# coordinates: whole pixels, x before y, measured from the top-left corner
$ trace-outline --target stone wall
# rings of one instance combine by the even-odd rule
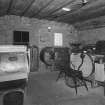
[[[34,45],[38,47],[40,50],[44,47],[49,46],[53,46],[54,44],[54,33],[62,33],[63,35],[63,46],[69,46],[69,43],[73,42],[78,40],[77,32],[73,26],[67,24],[55,22],[54,21],[40,20],[31,18],[31,19],[23,17],[15,16],[12,15],[8,16],[0,17],[0,44],[13,44],[13,31],[29,31],[29,43],[30,45]],[[43,69],[43,65],[41,62],[40,66],[40,70],[44,71],[41,69]],[[48,30],[48,27],[51,27],[51,30]]]
[[[105,16],[101,16],[101,17],[96,18],[82,22],[77,22],[79,23],[74,24],[75,27],[78,31],[78,35],[79,41],[81,41],[84,45],[85,43],[88,44],[93,44],[97,42],[95,41],[101,40],[105,40]]]
[[[79,31],[78,34],[80,42],[84,43],[85,44],[94,44],[97,42],[95,41],[101,40],[105,40],[105,27],[100,28],[94,29]]]
[[[62,33],[63,35],[64,40],[63,42],[63,46],[68,46],[68,42],[78,40],[76,39],[77,37],[77,32],[73,27],[73,26],[67,24],[54,22],[54,21],[41,20],[35,19],[31,19],[23,17],[16,16],[10,15],[12,16],[8,16],[0,17],[0,44],[12,44],[13,42],[13,32],[14,30],[19,31],[29,31],[30,43],[30,45],[37,45],[38,47],[45,46],[52,46],[53,44],[53,37],[54,33],[59,32],[57,33]],[[43,43],[40,39],[41,38],[43,37],[44,39]],[[48,27],[51,27],[51,30],[48,30]]]

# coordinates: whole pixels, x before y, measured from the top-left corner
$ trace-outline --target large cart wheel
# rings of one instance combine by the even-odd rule
[[[72,77],[66,77],[65,79],[65,83],[68,87],[72,88],[79,87],[84,85],[79,79],[75,81],[77,81],[77,84],[75,84]]]
[[[71,68],[73,68],[74,70],[74,66],[76,71],[77,70],[79,70],[83,72],[83,77],[86,78],[90,78],[92,75],[93,77],[93,75],[95,71],[95,67],[94,62],[91,56],[92,55],[86,54],[84,54],[84,58],[82,60],[81,55],[81,53],[77,53],[79,54],[72,54],[70,58],[70,60],[72,63]],[[73,66],[72,67],[72,65],[73,65]]]

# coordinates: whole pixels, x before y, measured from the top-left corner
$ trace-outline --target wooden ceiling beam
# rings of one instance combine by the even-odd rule
[[[57,20],[59,20],[59,19],[62,20],[63,19],[63,20],[65,19],[66,20],[68,17],[72,17],[72,15],[78,15],[78,14],[83,14],[84,11],[86,12],[93,10],[93,9],[96,10],[98,8],[102,7],[98,5],[99,3],[97,3],[97,1],[100,1],[100,0],[93,0],[89,2],[89,1],[88,4],[81,7],[80,9],[74,11],[73,12],[71,11],[71,12],[69,12],[67,14],[61,15],[57,17]],[[94,4],[92,4],[93,2]],[[95,4],[96,6],[94,6]],[[104,6],[105,6],[105,3]],[[101,0],[102,1],[102,0]],[[103,5],[103,4],[102,4]],[[91,5],[91,6],[90,5]],[[90,6],[90,7],[89,7]],[[62,17],[62,18],[61,17]]]
[[[84,14],[80,15],[82,16],[78,15],[80,16],[76,15],[71,15],[68,19],[64,20],[66,19],[62,20],[64,19],[60,20],[61,19],[57,20],[60,21],[71,24],[76,24],[74,23],[86,21],[91,19],[98,18],[102,16],[105,16],[104,12],[105,10],[105,6],[104,6],[100,8],[98,8],[98,9],[94,11],[95,10],[88,12],[90,13]]]
[[[62,5],[58,8],[53,11],[46,16],[45,16],[41,18],[46,18],[50,16],[48,15],[53,15],[51,14],[55,13],[64,7],[65,7],[72,3],[76,1],[77,0],[73,0],[71,1],[70,1]]]
[[[38,12],[30,16],[31,17],[35,17],[37,15],[50,4],[54,1],[56,0],[50,0],[46,5],[41,8]]]
[[[57,19],[59,20],[59,19],[63,18],[63,16],[67,17],[65,16],[70,15],[82,9],[85,5],[84,4],[83,6],[81,1],[81,6],[77,9],[79,10],[75,9],[75,10],[70,9],[72,10],[64,13],[60,13],[62,14],[60,15],[53,14],[44,18],[48,19],[52,19],[50,20],[55,19],[53,20]],[[87,3],[89,4],[88,5],[92,2],[94,2],[92,1]],[[78,5],[77,3],[75,6]],[[67,7],[69,5],[68,3]],[[55,14],[57,12],[56,10]]]
[[[32,0],[31,2],[23,12],[20,16],[24,16],[24,15],[29,9],[30,7],[31,9],[32,4],[37,0]]]
[[[10,2],[6,12],[6,14],[9,14],[10,11],[14,0],[10,0]]]
[[[78,16],[79,18],[75,18],[75,20],[72,19],[68,22],[73,23],[75,22],[75,23],[79,21],[82,22],[80,21],[90,20],[91,19],[100,17],[105,15],[104,13],[105,11],[105,6],[101,6],[103,7],[97,9],[97,10],[90,11],[90,12],[81,16]],[[74,16],[76,17],[76,15]]]
[[[105,16],[103,16],[96,18],[92,19],[82,22],[80,22],[73,24],[74,27],[79,30],[84,30],[96,28],[105,27]]]

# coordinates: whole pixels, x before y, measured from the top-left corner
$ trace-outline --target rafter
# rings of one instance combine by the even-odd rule
[[[20,16],[23,16],[29,9],[30,7],[31,9],[32,4],[37,0],[32,0],[31,2],[23,12]]]
[[[87,16],[88,14],[87,12],[87,15],[85,14],[81,16],[78,17],[80,18],[76,18],[74,22],[74,20],[68,21],[72,23],[79,21],[81,21],[79,22],[83,21],[96,18],[97,17],[104,16],[105,6],[100,7],[102,8],[97,8],[97,10],[92,10],[94,11],[89,12],[89,16]]]
[[[50,4],[54,1],[56,0],[50,0],[46,5],[42,7],[39,11],[31,16],[29,17],[35,17],[37,15]]]
[[[65,14],[57,16],[56,19],[59,20],[60,18],[60,21],[62,16],[63,19],[67,19],[65,18],[68,17],[74,14],[81,12],[83,10],[87,9],[89,5],[96,1],[100,1],[98,0],[93,0],[89,2],[87,2],[89,3],[84,6],[82,6],[77,10],[68,12]],[[93,6],[92,8],[94,8]],[[91,8],[90,7],[90,9],[91,9]]]
[[[68,23],[73,24],[77,22],[80,22],[92,19],[97,18],[101,17],[99,16],[104,16],[105,6],[105,4],[103,4],[103,6],[96,8],[98,9],[93,9],[90,11],[91,10],[86,11],[87,13],[86,15],[85,12],[80,13],[76,14],[71,14],[69,17],[68,15],[66,19],[65,17],[63,18],[59,18],[59,20],[55,19],[57,21],[62,21]],[[81,14],[82,14],[82,15],[81,16]],[[54,21],[54,18],[53,19]]]
[[[41,18],[46,18],[50,16],[48,15],[51,15],[56,12],[63,8],[64,7],[65,7],[70,4],[76,1],[77,0],[73,0],[71,1],[70,1],[64,4],[55,10],[51,12],[46,16],[45,16]]]
[[[6,12],[6,14],[9,14],[10,11],[14,0],[10,0],[10,2]]]

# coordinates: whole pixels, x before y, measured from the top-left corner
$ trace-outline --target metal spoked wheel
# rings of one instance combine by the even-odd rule
[[[83,75],[83,76],[85,79],[89,79],[93,78],[94,75],[93,75],[95,71],[95,67],[92,57],[88,54],[84,54],[84,58],[82,60],[80,56],[82,55],[81,54],[77,54],[79,55],[74,55],[74,62],[73,59],[73,55],[72,57],[71,61],[72,59],[72,69],[78,70],[82,71]],[[74,82],[72,77],[66,77],[65,80],[65,84],[70,87],[73,88],[75,88],[75,85],[76,87],[83,86],[84,85],[82,81],[78,79],[76,79],[76,84]],[[78,60],[78,62],[75,61]],[[88,67],[89,65],[89,69]]]
[[[75,86],[78,87],[82,85],[81,81],[77,80],[77,84],[74,83],[73,78],[69,77],[66,77],[65,80],[65,84],[69,87],[74,88]]]
[[[79,53],[75,55],[76,54],[73,54],[71,55],[71,59],[70,59],[72,63],[75,67],[75,70],[79,70],[82,71],[84,79],[85,78],[91,77],[94,73],[95,71],[95,65],[93,59],[91,55],[86,53],[85,52],[84,57],[82,60],[81,55],[83,53]],[[74,69],[74,68],[71,64],[71,68]]]

